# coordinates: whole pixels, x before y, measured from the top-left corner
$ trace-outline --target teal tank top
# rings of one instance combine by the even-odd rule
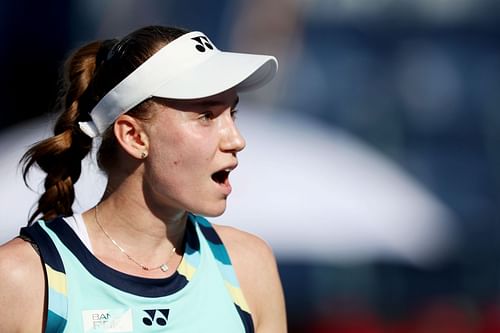
[[[171,277],[160,279],[153,279],[134,276],[117,271],[99,261],[87,248],[61,217],[49,222],[39,221],[31,226],[21,229],[21,236],[27,237],[36,244],[43,262],[47,281],[47,307],[46,333],[73,332],[95,333],[110,332],[231,333],[243,332],[248,333],[255,331],[249,309],[240,288],[226,249],[211,224],[201,216],[189,215],[186,231],[184,253],[176,272]]]

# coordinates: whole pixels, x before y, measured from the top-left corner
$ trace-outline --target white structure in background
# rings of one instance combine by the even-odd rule
[[[269,242],[280,259],[316,260],[335,263],[371,260],[385,258],[400,260],[417,265],[425,265],[446,255],[456,241],[453,216],[436,198],[399,168],[376,152],[341,130],[323,127],[279,113],[263,113],[246,110],[239,114],[240,129],[247,140],[247,149],[240,154],[240,167],[230,176],[234,190],[230,198],[227,212],[213,222],[233,225],[261,236]],[[2,185],[0,189],[0,210],[3,216],[0,226],[0,243],[12,237],[25,222],[37,195],[23,185],[20,169],[15,166],[27,146],[49,134],[47,122],[39,119],[0,133]],[[103,191],[105,180],[93,162],[85,160],[82,178],[77,184],[77,196],[80,200],[75,203],[75,211],[81,211],[95,204]],[[42,173],[37,171],[31,173],[30,182],[34,188],[41,188]]]

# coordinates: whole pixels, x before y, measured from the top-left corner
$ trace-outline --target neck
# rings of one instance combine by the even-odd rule
[[[110,227],[120,229],[119,232],[137,237],[143,237],[157,239],[160,241],[167,239],[174,241],[178,236],[183,237],[187,218],[187,214],[186,210],[171,207],[161,204],[155,205],[152,201],[147,199],[142,189],[142,184],[137,181],[133,181],[133,177],[128,177],[116,185],[108,184],[102,200],[99,204],[99,213],[104,216],[101,220],[102,224],[106,224]],[[136,193],[139,195],[131,195],[131,193]]]
[[[109,263],[116,268],[121,269],[120,264],[115,262],[122,262],[126,271],[131,262],[119,252],[113,241],[123,250],[137,261],[149,267],[157,267],[169,259],[173,249],[177,249],[178,254],[182,253],[182,250],[187,218],[187,212],[166,207],[160,210],[153,210],[147,206],[145,201],[138,198],[123,194],[135,192],[115,190],[107,195],[98,205],[98,224],[95,208],[88,211],[83,214],[95,254],[102,260]],[[136,273],[132,269],[129,273]],[[154,273],[161,274],[160,270]],[[175,262],[175,256],[171,259]],[[113,238],[112,242],[109,237]]]
[[[140,202],[134,201],[128,198],[124,198],[117,195],[113,195],[104,200],[99,203],[99,219],[102,225],[106,225],[108,229],[113,229],[113,235],[122,234],[129,235],[139,243],[142,239],[146,239],[150,242],[161,242],[165,240],[169,240],[173,242],[180,237],[182,238],[184,234],[187,217],[187,212],[178,210],[164,210],[160,213],[151,211],[151,209]]]

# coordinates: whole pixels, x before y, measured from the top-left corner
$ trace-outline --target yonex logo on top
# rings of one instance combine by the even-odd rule
[[[213,50],[213,46],[210,43],[207,37],[203,36],[197,36],[199,37],[190,38],[193,40],[197,42],[198,44],[195,46],[197,50],[201,52],[205,52],[207,48],[211,50]]]
[[[160,326],[166,326],[168,319],[170,309],[152,309],[150,310],[142,310],[148,315],[144,317],[143,316],[142,322],[143,320],[144,325],[149,326],[153,326],[151,325],[156,324]]]

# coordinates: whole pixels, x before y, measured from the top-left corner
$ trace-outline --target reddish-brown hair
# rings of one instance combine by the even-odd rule
[[[81,175],[81,161],[92,149],[92,139],[84,134],[79,127],[78,122],[89,120],[89,113],[101,98],[118,83],[163,46],[187,32],[182,29],[157,26],[149,26],[135,31],[120,40],[94,41],[76,50],[66,61],[63,72],[61,97],[58,106],[60,113],[54,128],[54,135],[33,145],[22,157],[23,175],[25,183],[30,169],[37,164],[46,174],[44,185],[45,191],[39,198],[37,208],[30,217],[29,224],[39,217],[49,221],[59,215],[68,216],[73,214],[72,207],[75,197],[74,185]],[[98,165],[108,174],[113,167],[117,151],[117,144],[112,130],[108,129],[103,135],[97,157]],[[149,119],[148,113],[143,103],[126,113],[140,119]]]

